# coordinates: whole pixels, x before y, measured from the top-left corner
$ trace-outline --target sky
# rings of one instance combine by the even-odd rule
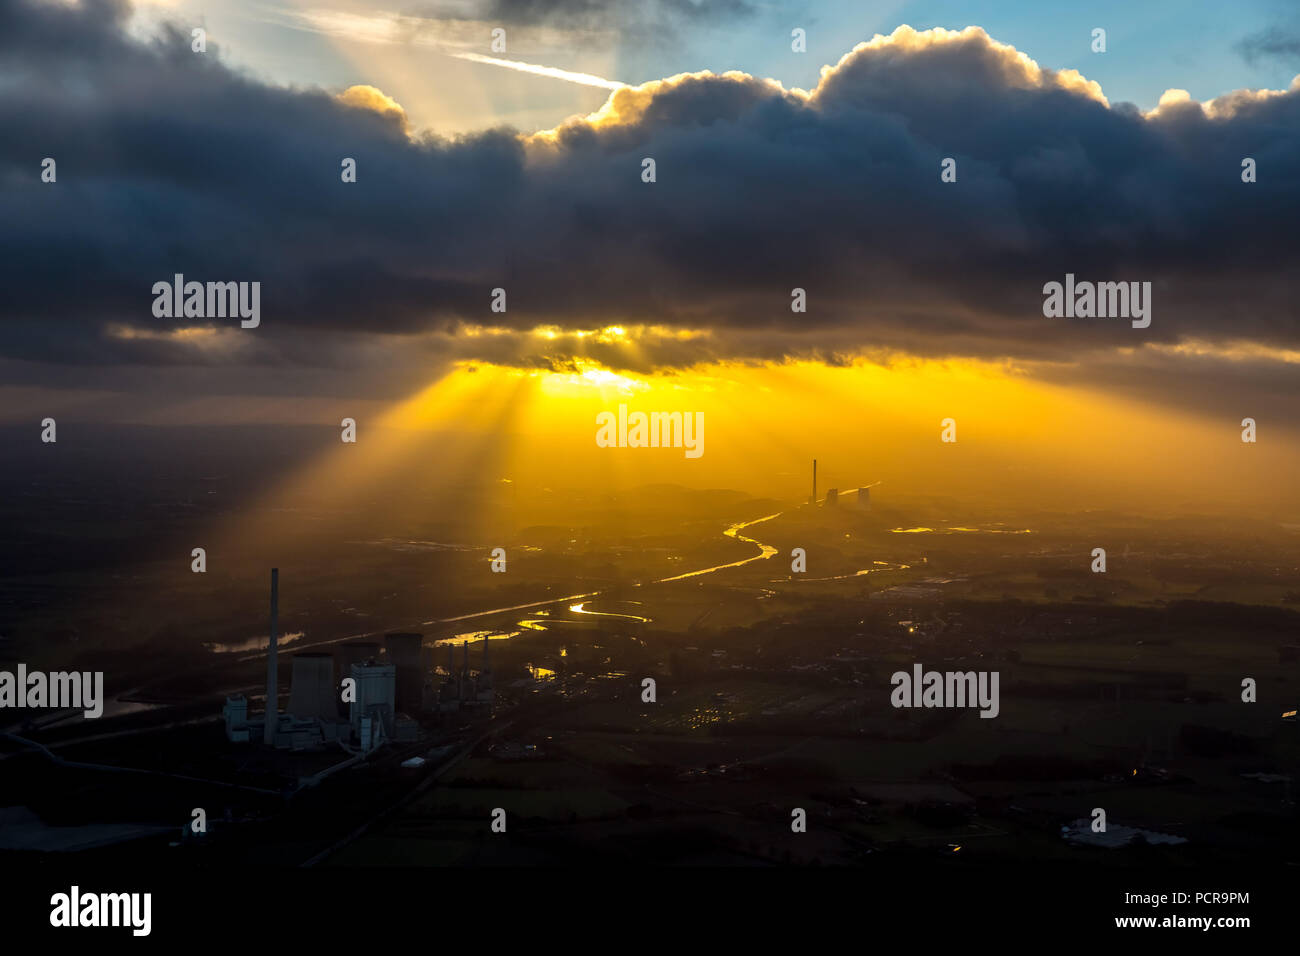
[[[591,444],[580,419],[621,400],[709,406],[725,440],[691,478],[733,479],[746,470],[725,456],[763,434],[803,456],[808,421],[866,414],[892,441],[932,441],[944,409],[1058,473],[1075,452],[1129,467],[1155,444],[1171,448],[1150,479],[1184,481],[1237,446],[1243,416],[1266,421],[1256,471],[1271,494],[1295,467],[1300,316],[1294,293],[1300,172],[1300,16],[1292,4],[801,3],[565,0],[435,0],[407,5],[93,0],[0,0],[0,288],[0,421],[25,422],[55,413],[70,420],[164,425],[335,421],[348,414],[389,427],[464,423],[428,396],[457,395],[473,409],[494,407],[482,394],[516,396],[484,429],[548,445]],[[1045,282],[1079,280],[1151,283],[1151,324],[1044,316]],[[179,273],[189,280],[261,282],[261,323],[157,314],[153,286]],[[656,477],[683,477],[682,463],[657,455]],[[582,407],[561,435],[547,425]],[[57,180],[42,181],[43,159],[57,161]],[[356,182],[342,181],[343,160],[356,160]],[[207,30],[206,50],[192,49],[194,27]],[[806,52],[792,50],[793,29],[806,31]],[[793,289],[805,290],[806,311],[792,310]]]
[[[1300,10],[1284,0],[1253,0],[1229,5],[1107,0],[1086,4],[1030,2],[878,2],[791,2],[671,0],[560,0],[554,3],[537,0],[445,0],[411,4],[346,0],[282,4],[246,0],[218,3],[167,0],[139,6],[135,20],[145,35],[165,16],[206,27],[234,63],[276,83],[344,88],[361,82],[379,86],[400,102],[417,125],[460,132],[505,123],[524,129],[550,127],[571,114],[591,112],[605,99],[599,90],[557,80],[541,85],[492,66],[452,59],[457,52],[483,54],[493,28],[506,28],[508,58],[637,84],[685,72],[738,70],[778,80],[788,88],[812,89],[823,65],[835,62],[855,44],[906,23],[920,30],[975,25],[1054,69],[1073,68],[1102,84],[1110,99],[1152,109],[1167,88],[1181,88],[1200,101],[1243,87],[1285,88],[1300,67]],[[807,52],[792,53],[788,35],[796,27],[806,30]],[[1098,26],[1107,30],[1107,54],[1091,51],[1091,31]]]

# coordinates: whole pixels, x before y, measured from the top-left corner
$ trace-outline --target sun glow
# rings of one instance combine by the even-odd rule
[[[611,371],[594,363],[579,360],[575,362],[575,370],[571,372],[555,372],[537,373],[540,379],[541,389],[544,394],[553,395],[576,389],[595,389],[604,394],[628,395],[649,389],[651,385],[647,381]]]
[[[638,374],[582,358],[534,369],[466,362],[384,413],[357,416],[357,445],[340,444],[337,432],[322,435],[321,455],[270,494],[261,512],[292,511],[308,499],[337,514],[353,513],[356,502],[381,500],[401,509],[406,487],[419,487],[424,495],[441,483],[488,484],[488,476],[507,476],[521,503],[544,489],[611,494],[657,483],[737,490],[787,501],[806,498],[807,462],[821,459],[823,487],[851,488],[881,480],[882,495],[943,493],[1099,506],[1080,497],[1091,493],[1177,508],[1180,496],[1239,494],[1261,475],[1291,475],[1297,464],[1289,451],[1261,446],[1243,459],[1237,432],[1179,410],[1126,401],[1100,391],[1045,384],[1003,363],[908,359],[889,365],[860,362],[838,367],[811,362],[709,365],[666,373]],[[622,404],[632,412],[702,414],[705,455],[688,460],[675,448],[601,447],[596,441],[598,416],[617,411]],[[940,442],[941,421],[955,419],[957,442]]]

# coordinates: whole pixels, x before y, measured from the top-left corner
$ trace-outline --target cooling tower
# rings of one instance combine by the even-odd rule
[[[344,676],[350,675],[352,664],[365,663],[369,660],[379,660],[381,656],[381,648],[378,643],[357,641],[344,643],[338,646],[337,654],[340,674]]]
[[[332,655],[325,653],[300,653],[293,657],[292,681],[288,712],[298,719],[320,719],[333,721],[336,717],[338,708],[335,701],[334,663]]]
[[[422,705],[423,671],[421,654],[423,635],[418,633],[390,633],[385,636],[388,662],[396,666],[396,684],[395,707],[397,711],[409,714],[419,713]]]

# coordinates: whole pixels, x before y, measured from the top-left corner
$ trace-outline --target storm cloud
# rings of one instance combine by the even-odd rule
[[[0,0],[0,288],[0,357],[64,365],[345,364],[358,336],[420,340],[451,355],[538,366],[567,358],[537,351],[527,330],[651,326],[634,361],[610,347],[610,365],[681,366],[704,360],[814,358],[835,362],[866,350],[1054,362],[1148,344],[1252,342],[1264,349],[1296,349],[1300,330],[1294,271],[1300,203],[1300,84],[1276,93],[1238,91],[1203,105],[1171,94],[1151,113],[1107,101],[1101,89],[1072,71],[1052,72],[978,30],[916,32],[906,28],[857,46],[806,92],[742,74],[689,74],[614,92],[601,112],[540,133],[498,129],[454,139],[409,129],[401,110],[378,91],[345,95],[268,85],[225,66],[217,51],[192,53],[188,27],[167,28],[149,44],[126,35],[127,6],[119,0],[83,0],[79,5]],[[154,318],[150,287],[179,273],[197,281],[261,281],[261,325],[253,331],[210,320]],[[1152,282],[1152,326],[1136,331],[1124,320],[1043,318],[1043,285],[1071,273],[1088,280]],[[791,289],[807,290],[808,312],[791,313]],[[40,182],[42,158],[57,160],[57,183]],[[1241,182],[1243,157],[1257,161],[1258,183]],[[507,290],[508,311],[491,312],[492,289]],[[357,160],[357,182],[340,181],[343,158]],[[957,182],[941,182],[941,161],[956,159]],[[459,336],[466,327],[496,327],[499,336]],[[176,332],[198,324],[218,330],[209,338]],[[657,182],[642,182],[643,159],[655,160]]]

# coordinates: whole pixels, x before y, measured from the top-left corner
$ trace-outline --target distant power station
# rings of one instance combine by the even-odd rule
[[[450,646],[447,673],[440,686],[435,687],[425,665],[422,633],[398,632],[385,635],[384,645],[369,641],[351,641],[338,645],[336,654],[303,651],[292,656],[292,679],[287,712],[279,712],[278,669],[278,569],[271,569],[270,631],[267,650],[266,707],[260,719],[250,718],[247,699],[241,694],[227,697],[223,711],[227,740],[244,744],[258,738],[278,750],[316,750],[332,744],[352,754],[366,754],[388,741],[402,742],[418,739],[418,717],[468,708],[490,708],[494,698],[488,644],[485,639],[482,668],[475,674],[469,668],[467,641],[461,670],[455,671]],[[345,703],[344,678],[351,678],[352,690]]]
[[[462,665],[459,671],[454,666],[454,646],[447,645],[447,655],[446,676],[435,692],[431,686],[428,690],[426,709],[435,709],[441,712],[456,712],[464,709],[490,706],[494,698],[493,681],[489,660],[490,641],[485,634],[482,667],[476,675],[472,675],[469,666],[469,639],[462,644]]]
[[[870,486],[853,489],[845,493],[846,499],[850,492],[856,490],[856,498],[851,501],[841,501],[838,488],[832,488],[827,491],[822,506],[827,508],[848,507],[867,511],[870,507]],[[817,488],[817,459],[812,461],[812,493],[809,500],[809,505],[816,508],[819,503]]]

